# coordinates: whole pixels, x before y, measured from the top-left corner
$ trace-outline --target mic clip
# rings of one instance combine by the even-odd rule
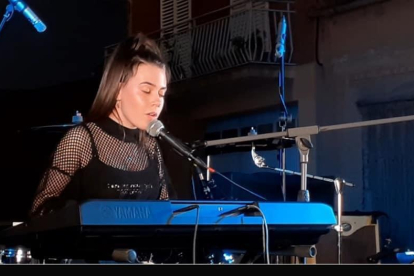
[[[195,164],[194,165],[194,166],[197,172],[200,182],[203,187],[203,191],[206,198],[207,199],[213,199],[212,191],[213,190],[211,189],[216,187],[213,179],[207,180],[204,177],[203,173],[199,167]]]

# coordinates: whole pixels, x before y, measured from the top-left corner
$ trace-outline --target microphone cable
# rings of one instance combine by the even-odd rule
[[[257,197],[266,201],[267,201],[267,199],[258,194],[255,193],[240,185],[236,183],[230,179],[219,172],[217,171],[215,171],[215,173],[221,176],[230,182],[234,185],[253,195]]]
[[[169,219],[168,218],[167,224],[171,224],[172,219],[177,215],[183,213],[188,212],[194,209],[197,209],[195,227],[193,237],[193,246],[192,250],[193,264],[197,263],[196,262],[196,241],[198,229],[200,212],[199,209],[200,209],[199,205],[195,204],[189,206],[173,211],[173,212]]]
[[[248,209],[250,209],[252,208],[257,210],[260,214],[262,218],[262,229],[263,241],[264,261],[268,264],[270,264],[269,243],[269,233],[267,221],[265,216],[261,209],[258,206],[254,205],[250,205],[249,204]]]
[[[263,251],[264,261],[268,264],[270,264],[269,243],[269,233],[268,226],[266,218],[264,214],[260,208],[254,204],[247,204],[247,205],[240,207],[239,207],[235,209],[221,214],[221,220],[229,216],[236,216],[242,214],[251,209],[253,209],[257,210],[262,218],[262,227],[263,247]]]

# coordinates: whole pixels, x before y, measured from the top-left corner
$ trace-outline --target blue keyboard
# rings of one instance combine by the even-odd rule
[[[264,202],[216,201],[140,201],[118,200],[92,200],[79,206],[80,220],[80,225],[194,225],[197,221],[199,225],[261,225],[263,219],[261,213],[256,209],[251,209],[253,212],[240,212],[233,215],[223,216],[223,214],[229,213],[250,204],[254,204],[260,209],[269,225],[336,225],[336,218],[331,207],[325,204],[319,203],[291,202]],[[193,209],[185,210],[190,207],[199,207]]]
[[[192,249],[193,239],[197,232],[197,248],[228,248],[263,252],[263,216],[268,226],[270,250],[295,245],[315,245],[321,236],[328,233],[337,222],[332,208],[326,204],[297,202],[252,202],[230,201],[145,201],[123,200],[92,200],[79,204],[70,204],[60,210],[16,226],[11,227],[0,232],[0,243],[10,247],[22,245],[32,249],[32,256],[45,257],[85,258],[90,257],[108,258],[114,248],[132,248],[145,251]],[[246,206],[256,206],[247,210]]]

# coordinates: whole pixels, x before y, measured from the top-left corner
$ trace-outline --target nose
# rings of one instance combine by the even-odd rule
[[[158,93],[152,93],[151,102],[152,105],[155,106],[160,107],[161,103],[161,98]]]

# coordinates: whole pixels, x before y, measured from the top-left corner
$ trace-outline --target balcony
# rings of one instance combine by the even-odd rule
[[[275,49],[280,21],[284,15],[287,23],[284,63],[288,65],[292,65],[294,49],[291,24],[295,12],[292,8],[293,1],[272,1],[272,3],[277,2],[278,6],[285,6],[281,9],[264,9],[252,7],[245,9],[234,9],[238,5],[228,6],[167,28],[162,29],[149,35],[159,43],[168,60],[172,74],[171,82],[175,83],[238,67],[249,64],[269,64],[274,65],[280,62],[275,55]],[[110,53],[114,45],[106,48],[106,54]],[[221,16],[226,13],[229,16]]]

